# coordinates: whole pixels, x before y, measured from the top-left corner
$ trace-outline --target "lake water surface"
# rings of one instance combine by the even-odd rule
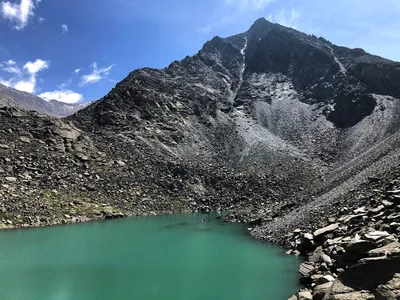
[[[242,225],[221,223],[212,216],[191,214],[145,217],[63,226],[0,232],[0,299],[5,300],[257,300],[275,300],[286,299],[298,290],[296,271],[300,262],[296,258],[285,255],[281,249],[254,240],[247,236]],[[202,222],[202,218],[209,218],[210,222]]]

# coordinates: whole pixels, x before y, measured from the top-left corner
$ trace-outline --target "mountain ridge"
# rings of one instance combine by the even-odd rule
[[[5,86],[0,84],[0,106],[6,106],[20,108],[28,110],[36,111],[48,115],[58,117],[65,117],[71,115],[77,111],[89,105],[95,101],[89,101],[82,103],[70,104],[55,100],[48,101],[41,98],[33,94],[25,92],[19,91],[10,87]]]

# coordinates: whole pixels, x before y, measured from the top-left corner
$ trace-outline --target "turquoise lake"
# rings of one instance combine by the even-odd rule
[[[215,219],[215,215],[181,214],[167,216],[143,217],[43,228],[6,231],[0,232],[0,299],[5,300],[166,300],[273,300],[287,299],[299,289],[297,271],[300,262],[298,258],[285,255],[282,249],[251,239],[246,233],[246,229],[240,224],[222,223]],[[210,220],[202,223],[203,217]]]

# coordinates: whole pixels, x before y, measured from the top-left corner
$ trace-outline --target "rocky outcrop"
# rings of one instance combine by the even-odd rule
[[[313,299],[397,299],[399,292],[399,285],[400,255],[400,224],[396,221],[400,219],[399,209],[395,204],[396,196],[400,191],[396,190],[374,191],[384,196],[378,201],[374,199],[368,202],[363,206],[351,210],[343,209],[341,214],[336,218],[331,218],[332,224],[325,226],[314,231],[312,241],[307,237],[307,243],[304,243],[304,236],[311,234],[298,229],[287,236],[289,244],[292,248],[291,252],[301,249],[308,255],[308,261],[301,264],[299,271],[302,277],[302,282],[308,286],[313,294]],[[397,186],[398,182],[394,180],[390,186]],[[299,294],[294,297],[300,298]]]

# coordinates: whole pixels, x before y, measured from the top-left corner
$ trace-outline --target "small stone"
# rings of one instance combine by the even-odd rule
[[[297,299],[300,300],[312,300],[313,298],[313,297],[310,291],[302,291],[298,293]]]
[[[390,235],[388,232],[384,231],[374,231],[365,234],[364,237],[369,240],[375,241],[381,238],[386,237]]]
[[[25,143],[30,143],[30,139],[28,137],[22,136],[18,138],[20,139],[20,140]]]
[[[116,161],[116,164],[121,167],[127,166],[126,165],[126,163],[120,160]]]
[[[393,207],[394,205],[394,203],[386,200],[383,200],[382,203],[383,206],[389,208]]]
[[[381,205],[377,207],[369,210],[368,212],[371,214],[376,214],[382,211],[385,207],[386,206]]]
[[[12,183],[13,182],[17,182],[17,178],[15,177],[5,177],[5,180],[8,182]]]
[[[364,206],[362,207],[361,207],[355,210],[354,211],[355,214],[365,213],[366,211],[366,207]]]
[[[339,228],[339,224],[337,223],[326,226],[327,227],[321,228],[313,232],[314,237],[320,237],[320,236],[334,231],[338,229]]]

